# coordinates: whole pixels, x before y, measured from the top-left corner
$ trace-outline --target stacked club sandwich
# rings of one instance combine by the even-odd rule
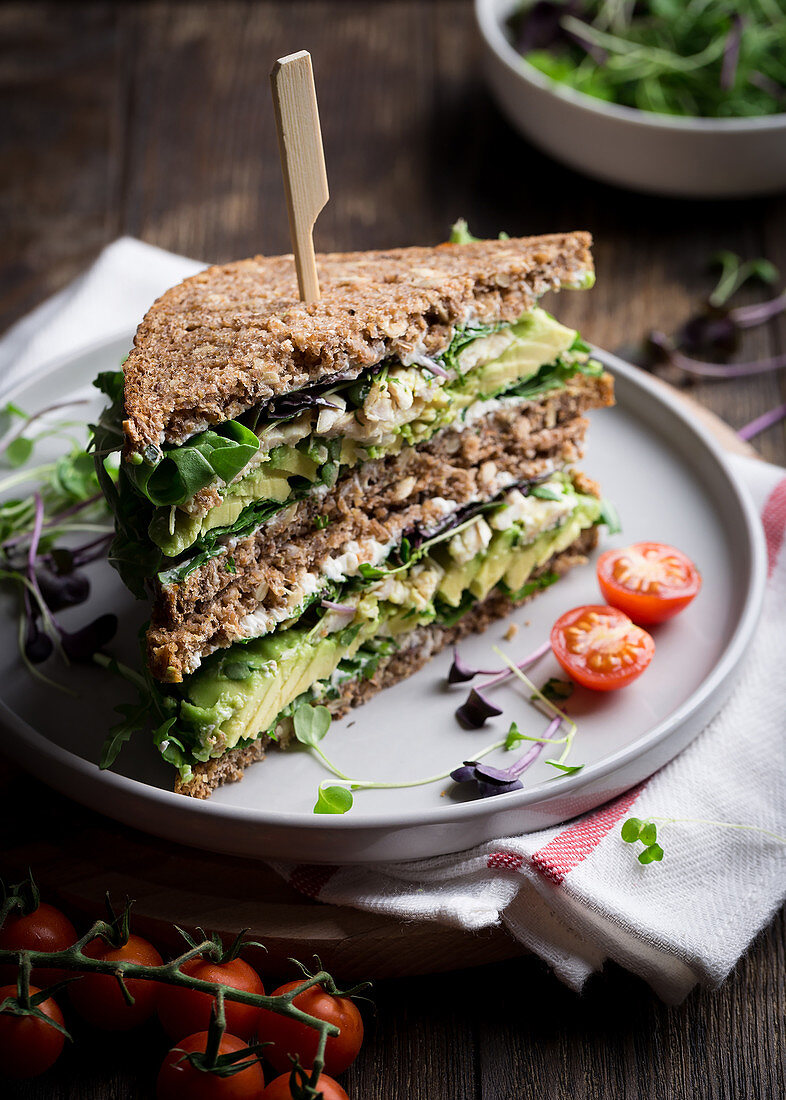
[[[154,603],[145,645],[149,675],[157,681],[162,722],[154,737],[165,757],[179,769],[175,789],[200,798],[239,775],[273,741],[287,744],[296,708],[319,701],[337,715],[414,672],[447,643],[485,626],[551,583],[594,548],[603,511],[594,483],[567,468],[581,453],[589,409],[613,404],[613,383],[576,334],[536,305],[550,289],[589,287],[594,280],[587,233],[317,256],[322,299],[309,306],[298,300],[292,257],[257,258],[208,269],[162,295],[144,318],[123,371],[98,380],[113,401],[95,432],[100,471],[117,523],[111,560],[137,596],[152,592]],[[123,456],[116,482],[104,470],[105,452],[122,437]]]

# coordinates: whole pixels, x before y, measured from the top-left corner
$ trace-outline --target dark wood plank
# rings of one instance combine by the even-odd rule
[[[3,181],[0,216],[3,247],[0,262],[0,330],[75,277],[120,230],[116,199],[116,154],[123,142],[118,96],[117,19],[112,5],[98,4],[72,8],[65,5],[12,3],[0,6],[0,176]]]
[[[730,203],[690,203],[644,197],[596,184],[555,164],[518,138],[499,116],[481,85],[469,0],[273,0],[264,3],[6,4],[0,7],[0,212],[5,248],[0,259],[0,327],[73,278],[109,240],[123,232],[209,261],[289,249],[267,80],[271,58],[306,45],[314,54],[332,198],[316,229],[319,248],[375,247],[443,239],[455,216],[464,215],[478,234],[537,232],[586,226],[595,233],[599,283],[591,295],[564,294],[559,314],[604,347],[635,349],[651,327],[674,332],[712,285],[705,263],[719,247],[769,257],[786,269],[786,204],[782,198]],[[781,1098],[786,1092],[783,1018],[786,927],[782,913],[718,992],[695,992],[681,1007],[665,1007],[639,981],[611,966],[577,999],[531,958],[438,977],[381,982],[364,1052],[344,1083],[355,1100],[560,1097],[737,1100],[741,1097]],[[83,1032],[54,1072],[10,1092],[21,1100],[148,1096],[164,1044],[153,1027],[132,1044]],[[786,397],[786,372],[768,377],[693,386],[692,394],[738,426]],[[749,334],[746,358],[786,351],[786,320]],[[780,425],[758,441],[762,455],[786,462],[786,428]]]

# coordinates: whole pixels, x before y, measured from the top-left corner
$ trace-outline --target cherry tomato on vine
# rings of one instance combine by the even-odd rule
[[[171,1038],[176,1039],[207,1028],[210,1021],[211,1007],[216,999],[205,992],[167,985],[161,987],[158,1000],[158,1015],[163,1028]],[[264,987],[259,975],[249,964],[239,957],[223,963],[215,962],[208,958],[196,957],[183,964],[182,972],[205,981],[221,983],[245,992],[264,995]],[[232,1034],[247,1040],[256,1032],[260,1013],[259,1008],[225,999],[226,1028]]]
[[[355,1060],[362,1044],[364,1033],[363,1023],[359,1010],[349,998],[333,996],[319,986],[312,986],[294,999],[293,1004],[304,1012],[340,1027],[340,1035],[327,1038],[324,1069],[333,1075],[341,1073]],[[265,1057],[279,1073],[291,1070],[291,1059],[287,1056],[297,1054],[304,1068],[310,1069],[318,1048],[319,1034],[315,1029],[290,1018],[262,1010],[259,1025],[260,1041],[272,1041],[273,1045],[265,1048]],[[302,984],[302,980],[285,983],[274,991],[274,996],[288,992]]]
[[[678,549],[655,542],[640,542],[626,548],[608,550],[599,557],[597,565],[597,575],[602,594],[607,603],[623,611],[637,623],[652,624],[666,621],[680,612],[695,598],[701,587],[701,577],[692,561]]]
[[[73,945],[79,937],[71,921],[58,909],[46,903],[39,903],[38,907],[28,914],[17,911],[8,916],[0,929],[0,949],[17,950],[61,951]],[[50,968],[35,968],[32,975],[40,988],[53,984],[67,975],[66,971]],[[4,965],[0,970],[0,981],[15,981],[17,967]]]
[[[0,1017],[0,1076],[5,1075],[16,1078],[27,1078],[37,1076],[51,1067],[61,1054],[65,1040],[63,1033],[39,1019],[29,1016],[19,1016],[2,1013]],[[36,1007],[62,1027],[64,1022],[62,1013],[54,998],[47,998]],[[0,1004],[5,998],[17,996],[17,988],[15,984],[0,987]],[[30,985],[30,995],[40,992],[38,987]]]
[[[261,1066],[256,1060],[248,1067],[228,1076],[221,1076],[196,1068],[183,1056],[183,1052],[205,1052],[208,1032],[202,1031],[182,1039],[168,1052],[160,1069],[157,1081],[157,1100],[260,1100],[265,1084]],[[219,1046],[219,1054],[233,1053],[246,1048],[246,1042],[226,1032],[222,1037]]]
[[[105,1030],[129,1030],[141,1024],[153,1014],[156,1008],[159,991],[159,983],[142,979],[126,979],[126,985],[134,1000],[134,1005],[127,1005],[116,979],[108,975],[86,974],[68,986],[71,1002],[82,1017],[95,1026]],[[163,963],[159,952],[146,940],[132,933],[124,946],[114,948],[98,937],[86,946],[85,955],[111,961],[123,961],[145,966],[158,966]]]
[[[636,679],[648,666],[654,653],[655,645],[650,635],[635,624],[620,610],[602,605],[590,605],[572,609],[561,616],[553,626],[550,638],[553,652],[563,669],[578,683],[593,690],[606,691],[621,688]]]
[[[265,1089],[259,1100],[292,1100],[292,1094],[290,1086],[290,1073],[285,1073],[273,1080]],[[331,1077],[321,1073],[316,1088],[322,1092],[323,1100],[349,1100],[348,1093]]]

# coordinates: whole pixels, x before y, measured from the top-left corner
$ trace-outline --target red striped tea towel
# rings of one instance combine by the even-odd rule
[[[723,710],[682,754],[637,788],[572,823],[534,833],[500,839],[457,854],[409,862],[337,867],[272,864],[294,887],[321,901],[365,909],[408,920],[434,920],[472,931],[501,923],[522,946],[541,956],[564,982],[576,989],[609,958],[643,977],[665,1001],[679,1002],[695,984],[718,985],[786,897],[786,845],[759,832],[692,823],[659,824],[665,856],[661,863],[639,865],[634,847],[623,842],[618,832],[625,817],[689,818],[748,824],[786,835],[786,565],[786,478],[784,471],[755,460],[734,458],[733,466],[749,488],[762,517],[768,548],[769,578],[762,618],[740,679]]]

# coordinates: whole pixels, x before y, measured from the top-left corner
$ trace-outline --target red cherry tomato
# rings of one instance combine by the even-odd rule
[[[663,544],[652,542],[641,542],[623,549],[608,550],[598,558],[597,573],[602,594],[607,603],[623,611],[637,623],[652,624],[666,621],[680,612],[694,599],[701,587],[701,577],[692,561],[679,550]]]
[[[304,1012],[340,1027],[340,1035],[327,1038],[324,1069],[334,1076],[341,1073],[355,1060],[362,1044],[364,1032],[362,1018],[355,1004],[348,998],[332,996],[319,986],[312,986],[294,999],[293,1004]],[[259,1036],[261,1041],[272,1041],[273,1045],[265,1048],[265,1057],[277,1071],[289,1073],[292,1063],[288,1056],[297,1054],[304,1068],[310,1069],[317,1051],[319,1036],[316,1030],[292,1019],[263,1010],[259,1022]],[[288,992],[302,984],[302,980],[285,983],[274,991],[274,996]]]
[[[0,949],[17,950],[61,951],[73,945],[79,937],[70,919],[58,909],[46,903],[41,903],[29,915],[16,912],[9,915],[0,930]],[[39,987],[43,988],[63,979],[67,975],[66,971],[50,968],[34,968],[33,976]],[[12,982],[16,977],[16,966],[3,966],[0,970],[0,980]]]
[[[164,1029],[171,1038],[175,1039],[208,1028],[212,1005],[215,999],[206,993],[173,986],[161,986],[158,1000],[158,1015]],[[182,966],[183,972],[205,981],[219,982],[239,990],[260,995],[264,995],[264,987],[258,973],[240,957],[224,963],[214,962],[206,958],[197,957],[190,960]],[[247,1040],[256,1032],[261,1009],[225,999],[226,1028],[230,1033]]]
[[[615,608],[598,605],[590,605],[573,609],[562,615],[553,626],[551,633],[551,643],[554,654],[565,671],[578,683],[593,690],[606,691],[623,687],[638,677],[650,663],[655,649],[654,641],[648,633],[632,623],[627,616]]]
[[[116,978],[106,975],[86,974],[68,986],[71,1001],[82,1017],[95,1026],[105,1030],[128,1030],[141,1024],[155,1012],[159,990],[157,982],[140,979],[126,979],[126,985],[134,1000],[134,1005],[127,1005]],[[158,966],[162,964],[162,959],[158,951],[146,940],[132,933],[126,944],[118,948],[112,947],[99,938],[86,945],[85,953],[91,957],[112,961],[126,961],[145,966]]]
[[[157,1100],[260,1100],[265,1084],[262,1070],[258,1061],[254,1061],[249,1067],[229,1076],[219,1076],[193,1067],[182,1052],[205,1052],[208,1032],[202,1031],[182,1039],[166,1056],[157,1079]],[[219,1046],[219,1054],[235,1053],[248,1045],[238,1037],[226,1033],[222,1036]]]
[[[292,1094],[290,1086],[290,1073],[285,1073],[273,1080],[265,1089],[259,1100],[292,1100]],[[348,1093],[331,1077],[321,1073],[316,1088],[321,1092],[324,1100],[349,1100]]]
[[[40,1075],[52,1066],[61,1054],[66,1037],[53,1027],[36,1018],[28,1016],[16,1016],[4,1013],[0,1015],[0,1077],[4,1075],[16,1078],[27,1078]],[[60,1025],[64,1025],[63,1014],[54,999],[48,998],[36,1006],[47,1016]],[[0,986],[0,1003],[8,997],[14,997],[18,994],[16,985]],[[38,987],[30,985],[31,995],[39,992]]]

